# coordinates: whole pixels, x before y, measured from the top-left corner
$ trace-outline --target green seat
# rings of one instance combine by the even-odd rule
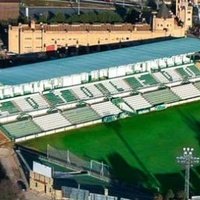
[[[8,102],[2,102],[0,108],[1,112],[6,112],[6,111],[10,113],[10,114],[14,113],[19,112],[19,109],[10,101],[6,101]]]
[[[164,89],[155,91],[152,92],[144,93],[143,96],[150,104],[155,105],[165,103],[169,103],[176,102],[180,100],[180,98],[176,95],[169,89]]]
[[[144,74],[140,76],[139,79],[146,85],[154,85],[158,84],[158,81],[150,74]]]
[[[197,76],[199,76],[200,75],[200,71],[195,65],[192,65],[187,67],[188,68]]]
[[[7,132],[12,138],[18,138],[24,136],[33,134],[41,132],[41,129],[31,120],[22,120],[24,121],[19,121],[6,124],[2,125],[1,128]]]
[[[141,87],[143,86],[136,78],[132,77],[129,77],[124,79],[131,87],[132,88],[135,90],[136,90]]]
[[[64,102],[59,96],[54,94],[54,93],[49,92],[49,93],[44,94],[45,98],[50,102],[50,104],[54,106],[64,103]]]
[[[85,106],[86,107],[82,107],[78,108],[65,111],[62,114],[73,124],[78,124],[91,121],[99,119],[100,117],[92,108]]]
[[[111,94],[109,90],[101,83],[95,84],[95,86],[105,95],[110,95]]]
[[[71,90],[65,90],[61,91],[61,94],[64,99],[68,102],[70,102],[78,100],[76,96],[75,96]]]

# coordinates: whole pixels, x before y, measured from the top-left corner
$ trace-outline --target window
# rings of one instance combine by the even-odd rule
[[[36,181],[35,186],[36,188],[38,185]]]

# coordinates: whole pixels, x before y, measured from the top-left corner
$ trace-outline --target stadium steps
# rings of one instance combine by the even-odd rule
[[[140,94],[136,95],[135,95],[123,98],[124,102],[125,102],[135,111],[137,111],[151,108],[153,106]]]
[[[117,89],[118,87],[119,92],[122,92],[122,90],[125,91],[131,91],[132,89],[132,87],[123,79],[116,79],[111,81],[109,81],[113,84],[114,88],[116,86]]]
[[[34,94],[36,95],[33,95],[29,98],[31,98],[34,103],[35,101],[35,106],[37,103],[38,107],[39,108],[46,108],[50,106],[46,100],[39,94]]]
[[[122,112],[120,109],[111,102],[109,101],[105,101],[107,102],[104,102],[96,104],[92,104],[91,107],[93,109],[102,117],[114,115],[117,115]]]
[[[52,113],[50,114],[49,114],[33,118],[33,120],[42,130],[46,131],[55,129],[65,127],[71,124],[66,118],[59,113]]]
[[[20,111],[16,105],[13,103],[15,102],[9,101],[5,102],[0,103],[0,111],[3,112],[8,112],[10,114],[16,113]]]
[[[105,95],[110,95],[111,94],[109,90],[101,83],[98,83],[94,85],[98,88],[96,89],[98,89]]]
[[[195,65],[191,65],[186,68],[189,68],[196,76],[200,76],[200,71]]]
[[[158,81],[159,79],[159,82],[164,83],[169,83],[170,81],[165,75],[164,76],[162,72],[155,72],[154,75],[155,76]],[[169,77],[170,79],[172,78],[170,77]]]
[[[29,97],[28,97],[26,98],[25,98],[28,103],[34,108],[32,109],[38,109],[39,107],[39,105],[35,102],[33,98]]]
[[[61,104],[65,103],[59,96],[54,94],[55,93],[50,92],[49,93],[43,94],[43,95],[51,105],[55,106]]]
[[[137,90],[139,88],[144,86],[134,77],[131,77],[123,79],[130,85],[133,90]]]
[[[190,83],[191,84],[187,84],[176,86],[171,88],[171,90],[183,100],[193,98],[199,96],[200,96],[200,92],[194,85]]]
[[[92,93],[91,93],[89,89],[83,86],[82,85],[81,90],[90,98],[94,97]]]
[[[114,88],[112,84],[109,84],[111,83],[107,81],[102,83],[106,89],[111,93],[109,94],[114,94],[118,93],[118,91],[115,87]]]
[[[123,92],[125,90],[121,87],[118,87],[117,85],[110,81],[108,82],[119,92]]]
[[[91,108],[86,106],[87,107],[83,107],[75,109],[69,110],[62,112],[62,114],[66,119],[70,121],[71,124],[79,124],[95,120],[102,118]]]
[[[150,104],[155,105],[166,103],[170,103],[179,101],[181,99],[169,89],[163,89],[161,90],[145,93],[144,92],[143,96]]]
[[[200,80],[199,82],[195,82],[193,85],[200,91]]]
[[[138,77],[141,82],[145,85],[149,86],[150,85],[154,85],[158,84],[158,81],[150,74],[144,74]]]
[[[41,132],[41,130],[39,126],[32,121],[33,120],[27,119],[29,120],[24,120],[10,123],[2,125],[1,127],[13,138],[16,138],[21,137],[27,135],[35,134]]]
[[[64,90],[62,91],[61,92],[61,96],[68,102],[72,102],[78,100],[78,99],[75,95],[71,90]]]
[[[188,72],[187,68],[176,68],[176,70],[182,77],[183,78],[189,78],[193,76],[192,74],[195,74],[193,72],[191,73],[190,71]]]
[[[165,71],[161,71],[161,72],[165,78],[171,82],[173,81],[173,79],[170,74]]]

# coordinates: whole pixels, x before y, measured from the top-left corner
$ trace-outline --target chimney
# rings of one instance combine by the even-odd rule
[[[31,29],[35,30],[35,21],[33,20],[31,20],[31,24],[30,25]]]

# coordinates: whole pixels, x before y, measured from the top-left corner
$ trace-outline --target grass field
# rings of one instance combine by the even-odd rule
[[[157,112],[153,112],[143,115],[133,116],[133,117],[106,124],[101,124],[57,134],[24,142],[23,145],[45,152],[47,144],[49,144],[60,149],[68,149],[80,156],[87,159],[91,159],[102,160],[112,166],[113,174],[122,180],[131,183],[152,187],[157,186],[163,189],[171,188],[176,189],[183,188],[184,184],[184,173],[183,168],[176,163],[176,157],[182,154],[182,148],[187,146],[195,148],[194,154],[200,156],[200,102],[191,103],[167,109],[167,110]],[[200,171],[200,167],[198,166],[192,169],[191,178],[192,183],[191,188],[195,191],[200,191]]]

